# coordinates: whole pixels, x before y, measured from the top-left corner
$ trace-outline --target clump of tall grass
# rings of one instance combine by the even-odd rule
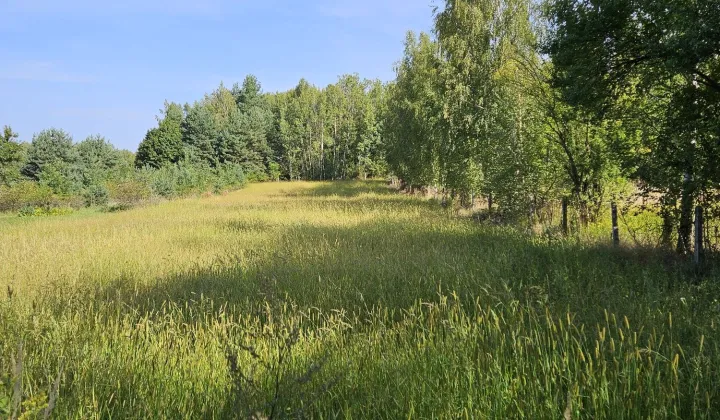
[[[555,315],[546,307],[516,303],[500,304],[488,295],[467,306],[455,296],[440,296],[433,302],[419,302],[403,310],[377,306],[361,314],[283,306],[217,307],[205,298],[182,306],[167,304],[158,311],[141,314],[115,309],[106,312],[89,304],[59,318],[34,319],[35,329],[46,330],[46,336],[25,332],[28,349],[24,395],[31,399],[46,398],[40,390],[48,388],[61,360],[67,365],[57,410],[59,416],[86,415],[133,417],[234,417],[239,414],[278,419],[289,415],[330,416],[342,413],[349,416],[394,418],[401,416],[452,418],[477,415],[502,418],[557,418],[569,410],[573,418],[615,418],[640,417],[715,418],[718,414],[718,344],[703,335],[688,340],[668,316],[665,323],[650,330],[632,325],[630,319],[608,313],[596,326],[578,324],[571,313]]]

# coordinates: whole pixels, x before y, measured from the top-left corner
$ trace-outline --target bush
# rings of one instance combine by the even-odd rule
[[[268,171],[270,180],[275,181],[279,181],[282,174],[280,165],[278,163],[274,162],[270,162],[268,166]]]
[[[161,168],[151,173],[151,187],[154,194],[167,198],[183,197],[193,193],[198,193],[203,191],[211,186],[212,171],[209,167],[203,166],[195,166],[188,162],[182,162],[176,165],[169,165]]]
[[[159,169],[143,172],[150,185],[153,194],[166,198],[184,197],[193,194],[200,194],[212,190],[215,194],[228,189],[236,188],[244,185],[246,181],[244,172],[241,166],[233,164],[226,164],[213,168],[203,165],[196,165],[186,162],[182,162],[176,165],[169,165]]]
[[[70,214],[73,212],[73,208],[61,207],[56,207],[50,208],[27,206],[25,206],[18,211],[18,216],[23,217],[33,217],[54,216],[58,216]]]
[[[238,188],[244,186],[247,181],[245,174],[245,172],[241,166],[233,164],[226,164],[220,166],[215,170],[214,191],[216,193],[222,192],[224,190]]]
[[[110,193],[108,189],[104,186],[100,185],[92,185],[84,191],[83,196],[86,206],[103,206],[108,205],[110,197]]]
[[[157,170],[152,174],[150,184],[153,194],[167,198],[172,198],[178,196],[178,189],[177,182],[174,171],[174,166],[167,166]]]
[[[124,209],[133,207],[147,200],[151,197],[151,189],[146,183],[138,180],[128,180],[111,185],[109,190],[111,201],[118,207]]]
[[[268,180],[268,175],[265,168],[252,164],[247,164],[243,167],[237,166],[242,171],[243,175],[243,179],[252,182],[263,182]]]
[[[36,182],[24,181],[9,187],[4,186],[0,187],[0,211],[16,211],[28,206],[49,208],[53,205],[54,199],[53,193],[51,188],[46,186],[40,185]]]
[[[62,162],[55,162],[45,166],[39,176],[40,184],[51,188],[55,194],[64,195],[70,195],[78,192],[81,186],[80,180],[78,179],[80,175],[76,167],[68,163]]]
[[[42,172],[40,181],[25,181],[9,186],[0,186],[0,211],[20,212],[24,215],[35,215],[37,209],[70,208],[77,209],[87,206],[112,206],[114,210],[121,210],[133,207],[153,197],[175,198],[187,196],[192,194],[219,193],[229,190],[240,188],[246,184],[248,171],[239,164],[224,164],[214,167],[184,161],[174,165],[169,165],[159,169],[140,169],[120,180],[113,181],[107,186],[94,182],[83,189],[71,176],[66,176],[61,165],[47,165],[46,170]],[[251,169],[251,178],[257,180],[266,179],[267,175],[261,171],[255,171]]]

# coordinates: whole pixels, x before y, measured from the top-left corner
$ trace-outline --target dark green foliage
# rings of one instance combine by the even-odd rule
[[[576,0],[555,0],[546,3],[546,14],[554,30],[545,47],[557,69],[556,82],[563,87],[570,102],[601,108],[611,104],[630,88],[636,87],[645,95],[654,86],[661,85],[681,75],[683,84],[696,84],[696,96],[706,90],[720,94],[720,28],[717,24],[720,19],[720,8],[715,0],[675,1],[640,0],[632,2],[621,2],[609,0],[598,0],[591,2]]]
[[[62,161],[56,161],[45,165],[39,177],[39,183],[52,189],[55,194],[67,196],[76,193],[80,190],[82,185],[78,166]]]
[[[217,129],[208,108],[196,102],[193,106],[187,105],[185,107],[186,117],[182,125],[182,138],[186,155],[194,162],[202,163],[213,166],[217,165],[218,161],[215,143],[218,137]]]
[[[669,245],[672,226],[677,228],[677,250],[682,253],[689,252],[693,206],[699,199],[710,204],[720,183],[718,160],[720,153],[720,66],[720,8],[714,0],[688,1],[666,1],[642,0],[634,2],[558,0],[546,3],[545,9],[552,29],[544,48],[555,65],[554,81],[570,104],[583,107],[599,118],[608,113],[615,113],[640,132],[640,146],[635,155],[623,163],[630,169],[633,177],[642,182],[646,193],[660,194],[665,226],[662,241]]]
[[[257,174],[257,178],[264,179],[266,175],[266,164],[272,152],[267,143],[268,134],[272,124],[272,115],[260,92],[260,86],[256,79],[249,77],[241,89],[236,85],[231,92],[222,85],[210,95],[206,95],[203,101],[184,106],[186,116],[182,126],[182,134],[185,155],[189,161],[214,167],[224,164],[241,165],[248,174]]]
[[[23,174],[29,178],[35,180],[40,180],[41,175],[46,166],[52,164],[58,164],[66,166],[74,166],[77,162],[77,155],[73,147],[72,137],[64,131],[52,128],[52,129],[45,130],[34,136],[28,151],[27,163],[23,169]]]
[[[649,200],[658,201],[665,221],[662,242],[668,244],[676,227],[678,252],[689,252],[693,207],[698,201],[710,206],[716,199],[720,176],[720,31],[713,23],[720,19],[717,1],[677,2],[643,0],[639,2],[548,0],[544,7],[546,21],[532,15],[531,3],[524,0],[449,0],[435,11],[435,38],[407,36],[405,56],[397,67],[397,78],[388,91],[384,115],[385,151],[391,169],[411,191],[421,187],[437,187],[446,202],[455,201],[468,204],[482,194],[491,212],[497,207],[503,215],[533,220],[545,206],[570,197],[584,227],[611,201],[626,197],[640,186]],[[536,33],[543,41],[544,52],[537,49]]]
[[[91,185],[84,190],[83,197],[87,206],[104,206],[108,204],[110,197],[110,192],[105,186],[101,185]]]
[[[389,87],[388,100],[388,108],[385,120],[385,132],[387,140],[386,156],[391,169],[410,188],[436,184],[439,179],[438,168],[439,150],[443,137],[440,122],[442,114],[438,76],[441,64],[437,51],[437,45],[424,32],[417,40],[412,33],[408,33],[405,46],[405,55],[397,68],[397,81]]]
[[[165,165],[178,162],[183,156],[183,147],[181,127],[183,120],[183,110],[178,104],[165,102],[164,117],[159,119],[159,127],[149,130],[145,138],[138,148],[135,164],[139,168],[149,166],[155,168],[159,168]]]
[[[537,66],[539,60],[534,51],[534,37],[531,27],[529,4],[523,1],[504,1],[499,5],[489,1],[447,1],[444,10],[437,12],[435,28],[436,40],[423,33],[417,40],[413,34],[408,34],[404,57],[397,67],[397,80],[390,90],[385,128],[388,139],[387,154],[388,162],[407,188],[435,187],[442,192],[445,202],[453,201],[472,206],[478,196],[484,195],[507,215],[513,218],[526,216],[553,197],[559,176],[545,168],[557,165],[549,160],[548,140],[544,132],[544,115],[532,93],[538,82],[528,74],[527,69]]]
[[[243,82],[242,87],[236,84],[233,87],[232,94],[235,99],[238,106],[242,112],[247,112],[249,108],[258,107],[264,107],[265,103],[262,92],[262,87],[258,79],[253,75],[248,75]]]
[[[214,168],[206,165],[193,164],[189,161],[183,161],[175,165],[168,165],[156,171],[150,171],[146,173],[146,178],[153,194],[165,198],[174,198],[186,196],[192,194],[209,192],[218,193],[223,191],[242,187],[246,181],[246,176],[241,166],[236,164],[221,164]]]
[[[118,150],[104,138],[98,135],[89,137],[75,146],[78,157],[78,162],[82,175],[84,185],[90,185],[105,181],[111,177],[121,164],[121,158]]]
[[[216,160],[218,164],[231,163],[248,163],[252,161],[253,151],[248,147],[247,139],[244,135],[242,116],[236,110],[222,123],[217,134],[215,147],[216,155]]]
[[[195,104],[185,104],[183,111],[173,104],[166,104],[165,115],[157,128],[150,130],[138,151],[135,165],[156,168],[182,160],[215,168],[224,164],[240,165],[248,180],[259,181],[282,178],[295,179],[336,179],[381,176],[387,172],[383,134],[385,100],[385,86],[377,81],[362,80],[356,75],[341,77],[338,83],[321,90],[302,80],[292,91],[274,94],[264,94],[257,78],[251,75],[246,78],[241,86],[237,84],[229,91],[223,84]],[[179,120],[181,145],[177,143],[176,127]]]
[[[18,134],[13,131],[9,126],[5,126],[2,135],[0,135],[0,186],[4,185],[8,186],[21,180],[22,176],[21,171],[26,159],[26,150],[22,145],[17,143]]]

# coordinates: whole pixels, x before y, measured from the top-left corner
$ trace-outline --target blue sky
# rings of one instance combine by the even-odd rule
[[[393,64],[401,58],[406,30],[418,31],[431,29],[433,0],[263,0],[256,2],[241,0],[125,0],[113,1],[85,0],[0,0],[0,126],[10,124],[25,142],[42,129],[52,127],[66,129],[77,142],[92,134],[101,134],[118,147],[134,151],[148,129],[155,125],[155,116],[166,99],[182,103],[197,100],[223,82],[228,86],[241,81],[248,74],[256,74],[266,91],[288,90],[303,77],[320,87],[335,82],[340,74],[358,73],[365,78],[393,79]]]

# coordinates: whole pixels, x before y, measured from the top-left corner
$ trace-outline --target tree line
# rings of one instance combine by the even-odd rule
[[[382,111],[384,104],[385,85],[378,81],[364,80],[357,75],[341,76],[337,82],[321,90],[302,79],[292,91],[264,94],[257,78],[251,75],[228,90],[223,84],[195,103],[182,105],[166,101],[157,119],[158,125],[148,131],[135,153],[117,149],[102,136],[92,136],[76,144],[66,131],[52,128],[34,135],[30,142],[19,142],[17,134],[7,125],[0,143],[0,211],[42,207],[106,204],[112,200],[128,205],[156,196],[169,198],[208,191],[218,191],[243,185],[246,181],[285,180],[327,180],[384,176],[387,172],[382,141]]]
[[[241,167],[228,165],[212,168],[187,165],[183,163],[157,168],[146,167],[136,168],[137,156],[129,151],[117,149],[102,136],[95,135],[75,143],[71,135],[60,129],[51,128],[35,134],[30,142],[18,142],[19,136],[9,126],[5,126],[0,141],[0,211],[19,211],[21,215],[44,215],[86,206],[107,206],[112,200],[114,208],[127,208],[154,197],[170,198],[209,191],[217,192],[243,185],[247,179]]]
[[[388,83],[347,75],[321,89],[304,80],[287,92],[265,93],[254,75],[228,89],[223,85],[193,104],[165,103],[156,127],[148,131],[136,154],[117,151],[99,136],[73,146],[63,131],[49,130],[36,135],[30,145],[17,143],[14,133],[7,127],[0,148],[0,182],[7,187],[24,179],[43,183],[62,194],[134,172],[164,173],[173,180],[154,180],[155,190],[177,190],[171,186],[193,177],[186,172],[240,174],[249,180],[328,180],[395,175],[408,190],[435,186],[448,198],[467,205],[483,200],[491,212],[509,219],[542,217],[543,211],[561,200],[571,201],[582,227],[598,219],[606,202],[635,195],[662,217],[660,243],[684,253],[690,250],[693,210],[697,204],[716,210],[720,176],[720,7],[715,0],[640,0],[632,2],[569,0],[447,0],[435,10],[433,32],[407,35],[403,57],[396,65],[396,79]]]
[[[214,167],[227,163],[241,165],[251,179],[305,179],[316,180],[379,176],[386,174],[382,134],[382,115],[385,87],[380,81],[362,80],[356,75],[341,76],[338,82],[321,90],[302,79],[292,91],[264,94],[256,76],[248,76],[241,85],[235,84],[230,90],[221,84],[216,90],[193,104],[166,103],[158,127],[149,131],[139,147],[135,161],[137,167],[161,167],[183,161]]]
[[[533,215],[551,201],[566,198],[573,200],[583,226],[598,217],[603,203],[631,190],[647,198],[663,217],[661,243],[682,253],[690,251],[693,209],[697,203],[714,208],[720,180],[720,22],[720,5],[714,0],[676,1],[550,0],[538,5],[526,0],[447,0],[443,8],[436,10],[433,34],[407,35],[404,57],[397,66],[397,79],[388,88],[388,116],[385,122],[388,165],[411,188],[439,184],[450,196],[465,201],[478,195],[507,215]]]

